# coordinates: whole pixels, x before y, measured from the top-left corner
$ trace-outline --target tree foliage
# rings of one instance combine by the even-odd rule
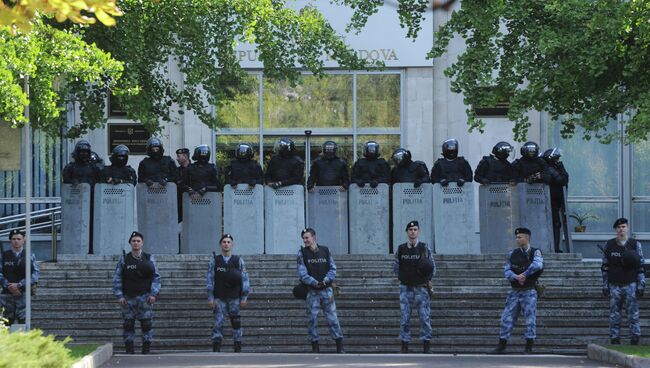
[[[608,121],[623,113],[631,113],[625,125],[626,136],[630,141],[647,140],[650,125],[650,0],[463,0],[460,9],[452,14],[450,20],[437,30],[435,45],[429,53],[429,57],[439,57],[446,52],[453,37],[461,36],[467,47],[444,73],[451,78],[451,91],[463,94],[467,106],[493,106],[499,101],[510,100],[508,118],[515,122],[514,133],[517,141],[523,141],[530,126],[527,116],[529,110],[547,110],[553,119],[561,119],[563,123],[562,133],[564,137],[572,136],[578,127],[584,128],[584,139],[595,137],[605,142],[618,137],[618,131],[607,131]],[[337,0],[355,8],[353,27],[359,28],[365,24],[365,15],[370,14],[384,1]],[[414,1],[400,0],[400,18],[412,19],[413,23],[402,21],[410,36],[414,36],[422,12],[420,8],[407,8]],[[483,130],[484,124],[470,107],[467,111],[469,128]]]

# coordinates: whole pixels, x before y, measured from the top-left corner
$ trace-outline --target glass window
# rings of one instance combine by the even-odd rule
[[[401,119],[400,88],[401,83],[399,74],[358,74],[357,79],[357,126],[361,128],[399,128]]]
[[[352,74],[340,74],[320,78],[310,75],[305,75],[300,78],[296,86],[291,86],[287,81],[275,81],[264,78],[263,90],[264,118],[264,128],[288,128],[301,127],[324,128],[351,128],[353,124],[353,106]]]
[[[643,142],[632,145],[632,232],[650,232],[650,169],[650,142]]]
[[[612,233],[612,224],[617,217],[618,219],[618,202],[601,203],[585,202],[575,202],[573,201],[567,204],[569,208],[568,213],[569,215],[573,213],[586,214],[596,216],[596,218],[592,218],[585,220],[584,224],[587,232]],[[572,231],[578,224],[576,220],[572,218],[568,218],[569,222],[568,228]]]
[[[217,111],[218,123],[217,121],[218,128],[225,129],[259,129],[259,75],[251,75],[249,81],[250,90],[246,92],[237,94],[234,98],[227,102],[220,108]]]
[[[259,160],[259,135],[217,135],[216,142],[216,162],[222,170],[230,163],[230,160],[235,159],[234,154],[236,146],[241,143],[247,143],[252,145],[254,153],[254,160]]]

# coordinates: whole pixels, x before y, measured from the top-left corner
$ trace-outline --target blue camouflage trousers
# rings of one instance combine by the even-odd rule
[[[233,332],[233,341],[241,341],[243,336],[240,319],[240,298],[235,299],[214,299],[216,307],[215,310],[215,323],[213,328],[211,337],[213,341],[221,341],[223,337],[222,331],[226,315],[228,316],[231,321]]]
[[[630,335],[640,336],[641,333],[640,328],[639,307],[637,299],[635,294],[636,290],[636,283],[632,283],[630,284],[621,286],[617,285],[610,285],[610,312],[609,316],[610,338],[619,338],[620,334],[621,312],[623,306],[625,306],[629,322]]]
[[[309,289],[306,300],[306,304],[308,319],[308,331],[311,342],[319,341],[319,336],[317,327],[318,323],[318,315],[322,305],[323,312],[326,318],[331,336],[334,339],[344,338],[342,332],[337,315],[335,302],[333,296],[333,290],[330,286],[325,289],[319,290]]]
[[[122,316],[124,320],[124,330],[123,337],[125,342],[130,342],[134,340],[135,332],[135,320],[139,320],[142,331],[142,340],[150,342],[153,340],[153,330],[152,326],[153,318],[153,305],[147,303],[147,299],[150,294],[148,293],[134,297],[125,297],[127,301],[127,305],[121,307],[122,309]]]
[[[9,323],[22,322],[26,319],[26,298],[24,294],[19,296],[15,296],[11,294],[0,294],[0,306],[4,309],[3,316],[11,322]]]
[[[430,298],[426,287],[420,286],[409,286],[400,284],[399,289],[400,310],[401,314],[400,319],[400,332],[399,336],[402,341],[406,342],[410,342],[411,338],[410,329],[410,320],[413,306],[417,310],[420,321],[420,340],[425,341],[431,340],[432,336],[432,330],[430,322]]]
[[[506,304],[501,318],[500,339],[508,339],[521,311],[522,311],[525,319],[525,331],[524,335],[526,339],[536,339],[536,313],[537,293],[535,289],[521,290],[512,289],[507,295]]]

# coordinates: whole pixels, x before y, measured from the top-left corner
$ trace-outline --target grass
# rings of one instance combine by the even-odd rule
[[[650,346],[646,345],[639,345],[635,346],[625,345],[608,345],[607,348],[613,350],[621,352],[625,354],[637,356],[644,358],[650,358]]]
[[[86,355],[92,352],[97,349],[100,345],[98,344],[84,344],[80,345],[67,345],[67,348],[71,350],[71,351],[70,355],[76,360],[78,360],[82,358]]]

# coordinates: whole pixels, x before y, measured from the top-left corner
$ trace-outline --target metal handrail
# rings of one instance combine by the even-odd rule
[[[59,207],[54,207],[42,210],[32,211],[30,215],[32,219],[46,217],[51,216],[52,212],[59,213],[61,212],[61,206],[57,206]],[[0,226],[8,224],[19,221],[24,221],[27,214],[23,213],[23,214],[12,215],[0,218]]]

